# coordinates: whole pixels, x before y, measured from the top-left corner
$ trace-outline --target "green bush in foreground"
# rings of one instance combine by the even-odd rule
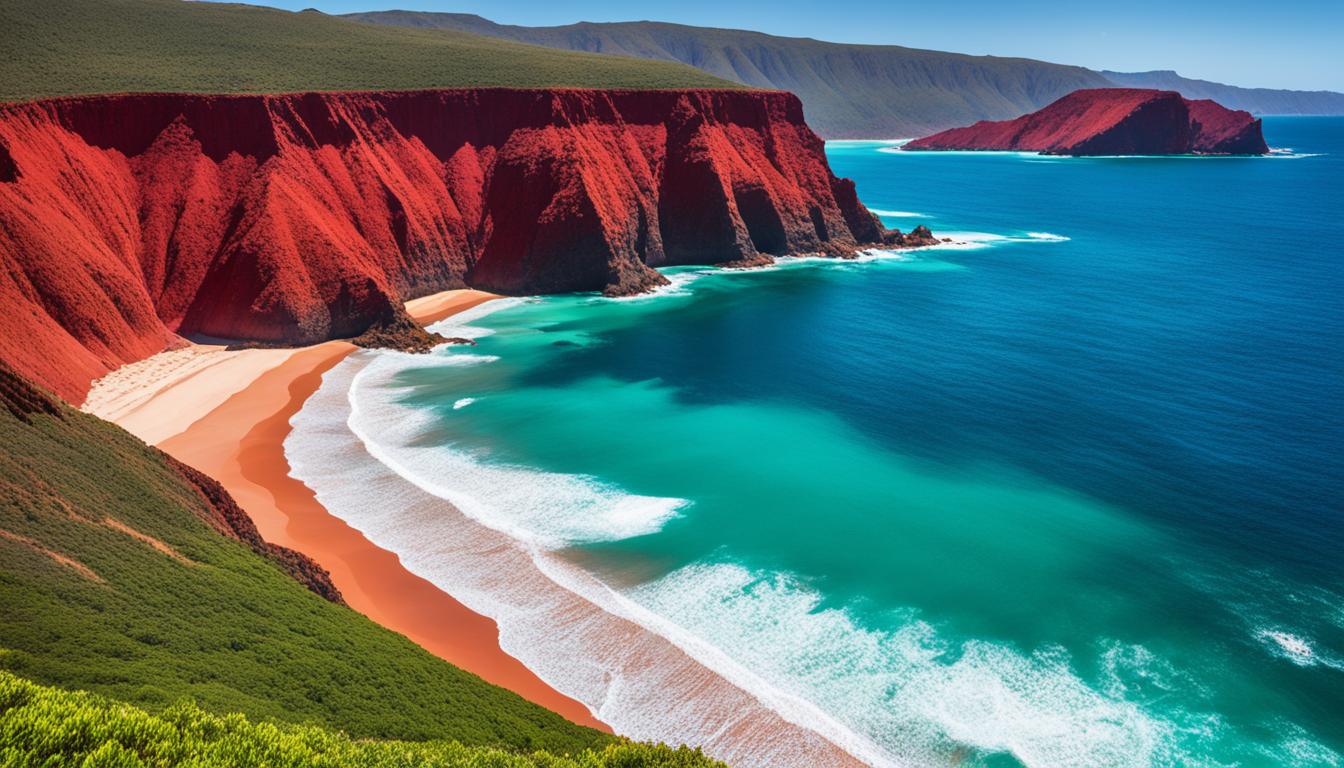
[[[356,741],[340,733],[316,727],[254,723],[238,713],[224,716],[208,714],[189,701],[179,702],[157,715],[84,692],[71,692],[40,686],[0,670],[0,767],[17,768],[29,766],[99,768],[136,768],[140,766],[191,766],[195,768],[270,768],[303,767],[414,768],[639,768],[643,767],[692,768],[724,765],[694,750],[624,742],[562,758],[542,751],[523,755],[490,748],[464,746],[455,742]]]
[[[240,712],[250,718],[320,726],[361,738],[418,741],[451,740],[474,746],[572,753],[604,747],[611,737],[580,726],[450,664],[346,607],[323,600],[244,543],[223,535],[205,521],[212,512],[199,492],[165,462],[167,457],[116,426],[50,401],[52,412],[16,413],[6,407],[6,393],[26,385],[0,377],[0,668],[43,685],[96,692],[155,713],[184,698],[214,713]],[[29,386],[29,399],[42,400]]]

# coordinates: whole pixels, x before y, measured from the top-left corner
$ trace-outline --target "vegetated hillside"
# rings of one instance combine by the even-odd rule
[[[360,24],[314,12],[293,13],[254,6],[163,0],[3,0],[0,9],[0,102],[61,95],[128,92],[265,93],[322,90],[382,90],[472,86],[654,88],[737,86],[687,66],[653,61],[562,52],[446,30],[411,30]]]
[[[1129,73],[1102,71],[1102,75],[1116,84],[1125,87],[1148,88],[1177,91],[1187,99],[1211,99],[1231,109],[1243,110],[1262,115],[1344,115],[1344,93],[1329,91],[1310,91],[1239,87],[1203,80],[1186,78],[1169,69],[1145,72]]]
[[[0,670],[0,743],[7,766],[71,766],[133,768],[190,764],[195,768],[341,768],[637,768],[725,768],[694,750],[622,742],[564,757],[543,752],[517,753],[450,742],[358,741],[319,727],[251,723],[241,715],[220,716],[208,713],[189,701],[179,702],[157,715],[84,692],[69,692],[35,684]]]
[[[183,697],[192,697],[208,710],[337,728],[355,738],[450,739],[473,745],[572,752],[611,743],[611,737],[580,726],[451,665],[352,610],[314,594],[246,543],[221,533],[220,520],[230,515],[224,491],[116,426],[70,408],[0,365],[0,667],[44,684],[91,690],[156,711]]]
[[[785,38],[749,31],[696,27],[654,22],[584,23],[553,27],[505,26],[474,15],[391,11],[348,15],[361,21],[421,29],[452,29],[570,50],[599,52],[690,64],[716,76],[757,87],[791,90],[803,101],[809,125],[825,138],[892,138],[918,136],[981,119],[1004,119],[1032,111],[1076,89],[1111,85],[1103,76],[1084,68],[1025,59],[965,55],[892,46],[840,44],[804,38]]]

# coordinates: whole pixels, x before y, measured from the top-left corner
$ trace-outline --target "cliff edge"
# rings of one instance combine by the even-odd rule
[[[465,89],[432,91],[225,96],[158,94],[82,97],[0,105],[0,297],[8,311],[0,321],[0,358],[73,402],[82,401],[90,381],[118,365],[154,354],[187,334],[295,345],[409,325],[404,300],[465,285],[510,294],[600,290],[610,294],[636,293],[664,282],[652,267],[675,264],[760,263],[775,255],[822,252],[841,256],[868,245],[922,244],[922,237],[887,231],[859,202],[852,182],[831,174],[821,140],[805,125],[799,99],[784,92],[696,90],[640,91]]]

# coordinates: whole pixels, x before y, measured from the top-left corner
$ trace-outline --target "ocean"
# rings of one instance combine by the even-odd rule
[[[954,244],[845,261],[794,258],[761,270],[669,269],[670,287],[632,300],[575,295],[493,301],[435,327],[479,342],[420,356],[362,350],[328,373],[285,445],[293,470],[328,508],[473,609],[497,619],[504,648],[625,735],[697,744],[740,765],[815,765],[815,745],[745,731],[736,718],[765,711],[875,765],[1058,766],[1241,765],[1340,766],[1344,748],[1344,118],[1269,117],[1264,130],[1275,155],[1263,158],[1054,158],[1022,153],[899,153],[890,142],[833,142],[826,149],[835,173],[856,180],[861,199],[891,227],[926,225]]]

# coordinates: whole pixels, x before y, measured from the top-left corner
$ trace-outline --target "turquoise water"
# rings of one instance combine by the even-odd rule
[[[633,301],[573,295],[492,305],[444,330],[478,335],[478,347],[444,349],[431,358],[386,356],[391,371],[362,402],[400,409],[362,434],[365,443],[395,445],[446,461],[399,467],[491,527],[576,564],[628,599],[866,740],[868,762],[949,765],[1340,765],[1344,739],[1344,118],[1267,118],[1269,144],[1293,150],[1266,159],[1046,158],[1022,154],[898,154],[882,143],[829,144],[830,163],[892,227],[925,223],[958,245],[847,262],[797,259],[768,270],[669,269],[673,287]]]

